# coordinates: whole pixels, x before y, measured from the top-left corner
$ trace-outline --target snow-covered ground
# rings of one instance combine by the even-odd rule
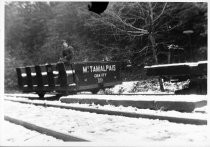
[[[139,118],[129,118],[121,116],[116,116],[104,115],[86,112],[82,112],[71,110],[48,107],[37,106],[6,101],[5,101],[4,105],[5,115],[6,115],[23,120],[33,123],[40,126],[51,127],[57,130],[89,140],[93,142],[131,143],[135,143],[139,144],[144,143],[154,143],[161,142],[159,143],[187,144],[189,143],[207,145],[207,125],[190,125],[173,123],[166,121],[154,120]],[[21,138],[27,138],[27,133],[23,133]],[[22,139],[23,143],[29,141],[30,141],[30,137],[26,140]],[[18,132],[13,132],[13,130],[9,130],[11,134],[15,134]],[[17,142],[13,140],[14,144]]]
[[[8,101],[4,101],[4,111],[5,115],[27,121],[37,125],[53,129],[89,140],[93,142],[97,142],[101,145],[108,143],[108,145],[139,145],[146,146],[146,144],[150,146],[156,145],[181,146],[194,146],[209,145],[207,135],[209,126],[205,125],[194,125],[173,123],[161,120],[155,120],[140,118],[131,118],[120,116],[105,115],[71,110],[48,107],[37,106],[12,102]],[[46,145],[64,145],[63,141],[29,130],[17,125],[15,125],[5,121],[4,126],[3,144],[1,141],[1,145],[17,145],[26,144],[36,146],[43,143]],[[123,82],[121,85],[118,85],[111,89],[107,89],[105,91],[100,91],[99,94],[133,94],[131,93],[140,94],[144,93],[151,94],[173,94],[174,91],[182,88],[182,86],[188,82],[174,84],[165,82],[164,84],[166,91],[163,93],[159,91],[159,87],[156,80],[146,81]],[[139,109],[132,107],[124,107],[122,106],[116,107],[109,105],[102,106],[93,104],[80,104],[76,103],[74,104],[62,104],[65,105],[80,107],[86,107],[110,110],[131,112],[163,115],[183,116],[193,117],[202,119],[206,119],[207,115],[207,107],[204,107],[197,109],[192,113],[182,113],[174,111],[169,111],[165,112],[160,110],[156,111],[147,109]],[[48,103],[61,104],[59,101],[47,101]],[[26,94],[27,97],[37,97],[37,95],[31,94]],[[41,100],[31,100],[34,102],[38,102]],[[25,95],[19,94],[20,98]],[[87,143],[82,145],[87,145]]]
[[[4,138],[4,142],[1,144],[14,145],[20,145],[25,142],[27,142],[29,144],[35,144],[39,145],[39,143],[50,143],[48,144],[55,142],[64,142],[61,140],[59,140],[50,136],[44,135],[46,134],[41,134],[35,131],[29,130],[19,125],[14,124],[7,121],[4,121],[3,124],[4,128],[3,132],[4,132],[3,136]]]
[[[129,106],[130,107],[125,107],[121,105],[120,106],[106,105],[102,105],[91,103],[93,104],[89,104],[71,103],[63,103],[59,101],[52,101],[44,100],[46,101],[40,100],[31,100],[24,98],[18,97],[18,99],[15,97],[9,96],[4,97],[11,100],[17,100],[35,103],[43,103],[55,105],[65,106],[78,107],[87,108],[91,108],[103,110],[109,110],[114,111],[127,112],[152,115],[157,115],[173,117],[189,118],[196,119],[207,119],[207,106],[202,107],[200,108],[196,108],[192,113],[184,112],[180,112],[172,110],[170,111],[156,110],[144,109],[140,109],[135,107]],[[120,96],[120,97],[117,95],[115,97],[119,97],[118,98],[119,99],[126,99],[127,96]],[[103,98],[103,95],[100,95],[99,98]],[[32,97],[34,96],[32,93],[31,95],[27,95]],[[82,95],[80,96],[84,98],[85,95]],[[133,99],[135,100],[138,99],[134,97]],[[155,98],[158,100],[158,98],[162,98],[160,97]],[[80,95],[77,95],[78,99]],[[86,95],[87,99],[89,95]],[[189,100],[188,96],[186,100]],[[113,99],[114,97],[115,96],[112,96]],[[21,96],[21,95],[22,94],[18,95]],[[194,96],[193,99],[195,98]],[[71,97],[70,95],[69,97]],[[117,98],[115,98],[116,100]]]
[[[165,92],[161,92],[160,89],[159,84],[157,79],[149,79],[147,80],[135,81],[125,82],[121,83],[123,84],[117,85],[114,88],[106,89],[105,92],[103,91],[98,92],[104,94],[133,94],[131,93],[140,94],[144,93],[149,94],[174,94],[175,90],[179,90],[186,86],[188,83],[189,85],[189,81],[173,83],[169,82],[165,82],[163,83],[165,90]]]

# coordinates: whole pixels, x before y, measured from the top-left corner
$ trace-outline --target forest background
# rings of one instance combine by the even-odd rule
[[[73,61],[98,61],[105,60],[124,61],[128,62],[132,65],[132,69],[124,71],[124,80],[139,80],[147,78],[143,69],[144,65],[178,62],[194,62],[203,60],[207,60],[207,2],[128,2],[110,2],[105,12],[99,15],[95,13],[88,11],[88,2],[7,2],[5,5],[5,90],[17,89],[17,81],[15,68],[20,66],[33,65],[57,62],[61,56],[62,49],[64,39],[70,45],[74,47],[74,56]],[[158,54],[162,52],[171,52],[174,57],[174,61],[168,60],[168,56]]]

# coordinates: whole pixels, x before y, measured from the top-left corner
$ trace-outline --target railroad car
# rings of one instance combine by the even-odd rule
[[[165,80],[165,81],[178,82],[185,81],[189,80],[190,82],[187,88],[175,91],[175,94],[207,94],[207,61],[198,61],[200,62],[182,63],[164,64],[149,66],[145,66],[146,74],[148,76],[156,76],[161,78]]]
[[[53,92],[59,95],[65,95],[74,94],[81,91],[90,91],[95,94],[101,89],[110,88],[118,84],[122,84],[122,80],[120,74],[120,62],[110,62],[103,61],[99,62],[75,62],[71,64],[66,64],[62,62],[54,63],[50,64],[40,65],[21,67],[16,68],[18,83],[19,88],[24,92],[31,93],[29,92],[37,93],[42,99],[46,93]]]

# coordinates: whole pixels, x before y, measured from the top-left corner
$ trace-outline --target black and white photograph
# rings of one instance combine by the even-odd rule
[[[208,137],[209,131],[208,118],[209,118],[207,101],[209,93],[207,80],[208,74],[208,1],[202,1],[90,1],[75,1],[71,0],[59,1],[35,1],[30,0],[21,1],[5,0],[1,2],[1,32],[1,72],[1,112],[2,120],[1,125],[0,146],[99,146],[192,146],[206,147],[210,145]]]

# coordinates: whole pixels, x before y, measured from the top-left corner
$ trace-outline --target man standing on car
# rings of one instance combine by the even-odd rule
[[[66,43],[66,41],[64,41],[63,46],[62,56],[64,57],[60,58],[60,62],[65,62],[63,63],[69,65],[71,62],[73,58],[73,52],[74,48]]]

